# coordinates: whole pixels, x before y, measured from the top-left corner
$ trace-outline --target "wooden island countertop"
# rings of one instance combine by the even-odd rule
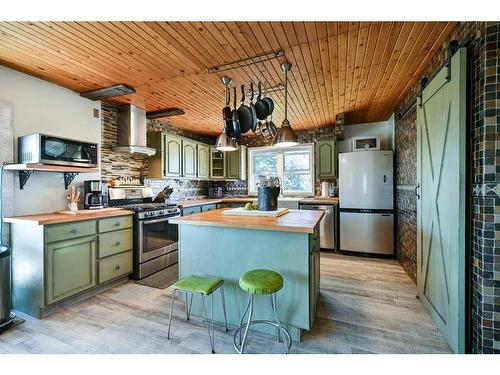
[[[4,218],[4,222],[11,223],[29,223],[39,225],[43,225],[65,223],[88,220],[99,219],[119,216],[130,215],[134,214],[134,211],[117,208],[103,208],[105,209],[89,210],[81,210],[76,214],[66,214],[57,212],[40,214],[17,216]]]
[[[171,223],[204,226],[266,230],[271,231],[280,231],[300,233],[312,233],[325,213],[322,211],[302,210],[291,210],[285,215],[278,217],[270,217],[234,216],[222,215],[223,209],[219,209],[181,217],[169,220]]]

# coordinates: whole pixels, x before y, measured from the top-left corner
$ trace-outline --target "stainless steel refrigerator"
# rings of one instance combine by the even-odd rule
[[[359,151],[339,154],[339,198],[340,218],[339,222],[340,230],[340,251],[347,251],[390,255],[394,254],[394,223],[393,200],[393,151]]]

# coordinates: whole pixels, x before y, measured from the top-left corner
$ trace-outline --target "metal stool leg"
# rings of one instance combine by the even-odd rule
[[[281,331],[283,330],[277,311],[276,304],[276,295],[274,292],[271,297],[272,301],[273,312],[274,314],[275,320],[279,328],[278,327],[279,332],[278,336],[278,340],[281,335]],[[283,338],[283,341],[285,349],[285,354],[288,354],[288,344],[290,343],[287,343],[285,338]]]
[[[188,304],[188,294],[189,293],[185,292],[186,298],[186,319],[189,320],[190,320],[191,309],[192,305],[193,297],[193,293],[190,293],[190,300]]]
[[[205,305],[204,299],[205,299],[203,295],[201,295],[202,305],[204,317],[208,333],[210,346],[213,354],[214,353],[215,353],[214,347],[213,345],[212,334],[211,334],[208,322]],[[213,322],[212,323],[213,325]]]
[[[171,304],[169,320],[167,336],[167,339],[171,338],[170,337],[171,319],[172,321],[173,310],[175,295],[175,289],[172,289]]]
[[[244,346],[247,336],[251,321],[252,321],[253,307],[253,294],[250,294],[250,308],[248,320],[247,324],[245,328],[245,332],[243,336],[243,339],[241,345],[241,350],[240,354],[243,354],[244,352]]]
[[[225,330],[227,333],[228,329],[227,322],[226,312],[225,303],[224,286],[222,285],[221,284],[220,289],[222,304],[223,311],[225,323]]]
[[[275,294],[271,294],[270,297],[271,307],[274,315],[275,307]],[[281,342],[281,331],[279,327],[277,327],[277,341],[280,342]]]
[[[240,319],[239,324],[239,344],[241,347],[242,339],[241,333],[241,329],[243,322],[244,318],[246,315],[250,306],[251,300],[251,295],[249,295],[248,302],[246,307]]]

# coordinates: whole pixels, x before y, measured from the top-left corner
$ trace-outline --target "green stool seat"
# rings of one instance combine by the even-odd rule
[[[200,293],[206,296],[209,295],[221,285],[223,284],[223,280],[204,277],[200,276],[191,275],[183,278],[174,283],[171,288],[195,293]]]
[[[239,284],[240,288],[248,293],[253,294],[271,294],[275,293],[280,290],[283,286],[283,277],[278,273],[271,270],[259,269],[255,269],[247,272],[242,275],[239,280]]]

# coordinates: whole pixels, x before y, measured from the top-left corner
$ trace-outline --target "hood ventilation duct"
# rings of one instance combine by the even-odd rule
[[[140,154],[150,156],[155,155],[156,151],[154,148],[147,147],[147,140],[146,115],[146,111],[133,105],[123,105],[118,107],[117,125],[118,143],[117,147],[113,147],[113,151],[135,154]]]

